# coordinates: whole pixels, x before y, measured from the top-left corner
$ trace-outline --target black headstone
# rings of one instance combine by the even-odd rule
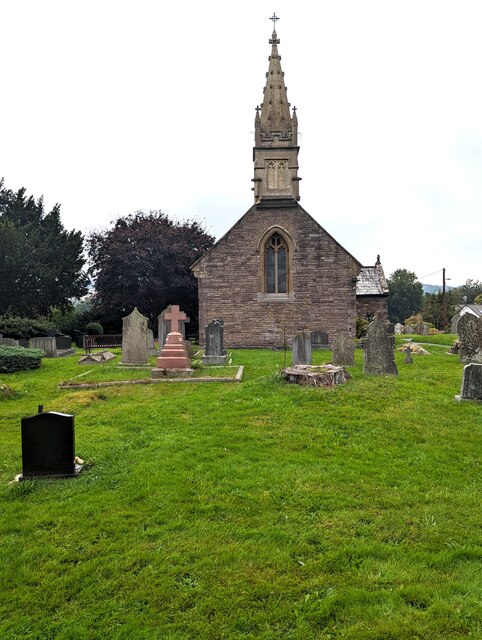
[[[310,332],[311,340],[311,344],[313,349],[329,349],[329,338],[328,333],[319,330]]]
[[[56,346],[58,350],[63,350],[70,349],[72,345],[72,340],[70,336],[65,335],[61,334],[57,334],[55,337],[56,341]]]
[[[47,329],[46,331],[46,335],[49,337],[54,337],[58,335],[60,333],[58,329],[54,328],[52,329]]]
[[[86,335],[82,332],[78,330],[74,330],[74,339],[77,346],[77,347],[82,348],[83,348],[83,336]]]
[[[80,468],[76,468],[74,460],[75,452],[74,416],[55,412],[45,412],[21,419],[22,459],[22,480],[41,477],[66,477],[78,475]]]

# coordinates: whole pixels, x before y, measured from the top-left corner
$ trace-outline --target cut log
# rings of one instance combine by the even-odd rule
[[[332,387],[338,384],[342,384],[348,380],[351,376],[342,366],[328,365],[317,366],[305,365],[299,365],[294,367],[283,369],[281,373],[286,382],[304,385],[328,387]]]

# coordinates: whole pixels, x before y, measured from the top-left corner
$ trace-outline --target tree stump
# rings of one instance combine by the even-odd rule
[[[315,366],[305,365],[300,365],[284,369],[281,372],[283,378],[286,382],[304,385],[328,387],[332,387],[338,384],[342,384],[348,380],[351,376],[342,366],[328,365]]]

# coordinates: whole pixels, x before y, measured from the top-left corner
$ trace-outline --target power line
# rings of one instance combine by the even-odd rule
[[[420,279],[422,279],[428,277],[432,275],[434,275],[443,271],[443,269],[439,269],[441,270],[437,270],[437,271],[430,274],[425,275],[420,277]]]

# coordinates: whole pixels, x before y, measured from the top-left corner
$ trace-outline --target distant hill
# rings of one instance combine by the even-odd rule
[[[424,294],[431,294],[439,292],[442,292],[442,285],[423,284],[423,290]],[[449,291],[457,287],[446,286],[446,291]]]

